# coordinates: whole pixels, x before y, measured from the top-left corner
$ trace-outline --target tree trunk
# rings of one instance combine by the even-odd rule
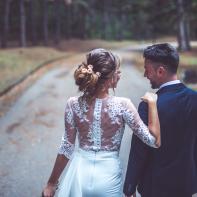
[[[2,41],[2,44],[1,42],[2,48],[6,48],[7,46],[7,40],[9,33],[9,22],[10,8],[10,4],[11,0],[5,0],[5,8],[4,12],[5,10],[3,24]]]
[[[94,31],[92,27],[94,26],[95,20],[95,15],[97,14],[96,12],[95,5],[94,7],[95,0],[89,0],[88,5],[90,9],[88,9],[88,13],[86,10],[87,14],[86,12],[85,27],[85,37],[92,39],[90,38],[92,38],[92,34]]]
[[[86,25],[85,27],[86,23],[85,25],[86,19],[86,10],[83,8],[79,8],[79,12],[78,10],[79,15],[78,26],[78,30],[77,37],[81,39],[87,38],[86,37]]]
[[[109,30],[110,20],[109,15],[110,9],[109,11],[110,5],[110,0],[104,0],[103,3],[103,15],[104,13],[103,20],[103,33],[102,38],[107,39],[109,36]]]
[[[20,43],[21,47],[26,47],[26,17],[25,13],[24,0],[20,0]]]
[[[118,40],[123,40],[123,30],[125,27],[126,21],[125,23],[126,19],[126,16],[122,11],[121,16],[121,21],[120,25],[119,30]]]
[[[61,25],[60,27],[61,22],[60,11],[61,2],[60,0],[56,0],[54,1],[54,5],[55,21],[56,25],[55,38],[55,44],[58,44],[60,42],[61,34],[61,27],[60,29]]]
[[[123,39],[123,31],[125,27],[126,23],[126,16],[124,12],[122,7],[125,5],[120,1],[119,5],[120,7],[119,6],[119,11],[117,13],[116,17],[117,19],[120,18],[120,20],[117,20],[116,25],[117,23],[118,27],[116,33],[116,39],[120,41]]]
[[[43,27],[44,39],[44,43],[47,47],[48,43],[48,11],[47,0],[43,0]]]
[[[35,0],[30,0],[29,4],[30,8],[30,16],[31,30],[31,40],[33,45],[36,45],[37,44],[37,40],[36,27],[36,22],[34,12],[35,11],[34,7],[35,9],[34,5],[35,1],[34,3]]]
[[[67,23],[64,25],[65,38],[68,39],[70,39],[72,36],[72,30],[71,25],[72,19],[72,15],[71,10],[72,12],[71,8],[72,9],[70,5],[66,5],[65,8],[66,16],[66,20],[63,22]]]
[[[188,17],[183,5],[184,1],[183,0],[179,0],[177,1],[178,15],[178,38],[179,50],[183,51],[187,51],[190,50],[189,36],[189,32]]]

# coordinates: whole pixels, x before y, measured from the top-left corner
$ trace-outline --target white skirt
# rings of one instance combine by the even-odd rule
[[[121,168],[118,152],[107,152],[101,151],[97,152],[91,151],[87,151],[80,149],[73,153],[74,154],[72,158],[69,162],[65,170],[65,174],[61,182],[57,196],[60,197],[122,197],[122,166]]]

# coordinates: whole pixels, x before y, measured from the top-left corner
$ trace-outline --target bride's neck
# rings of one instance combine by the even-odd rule
[[[97,98],[101,98],[101,99],[106,97],[109,96],[109,90],[105,90],[101,91],[97,91],[95,94],[96,99]]]

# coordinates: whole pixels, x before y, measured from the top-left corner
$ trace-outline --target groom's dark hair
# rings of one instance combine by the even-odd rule
[[[157,63],[162,63],[165,68],[171,73],[175,74],[177,71],[179,63],[179,55],[176,49],[171,45],[167,43],[163,43],[161,44],[157,44],[150,46],[149,46],[144,50],[143,57]]]

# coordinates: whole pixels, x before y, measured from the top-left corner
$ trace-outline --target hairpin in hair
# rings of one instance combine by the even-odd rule
[[[94,73],[99,77],[101,76],[101,73],[99,72]]]

